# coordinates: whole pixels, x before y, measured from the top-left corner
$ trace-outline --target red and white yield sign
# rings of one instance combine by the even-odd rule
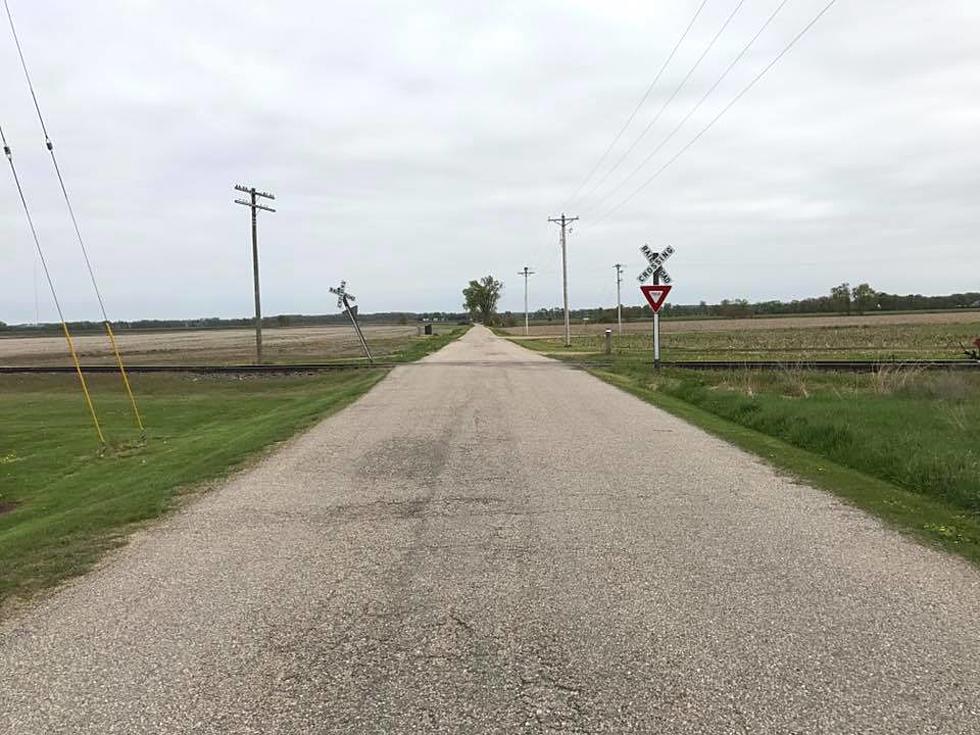
[[[640,289],[654,313],[658,313],[666,301],[667,296],[672,289],[672,285],[642,285]]]

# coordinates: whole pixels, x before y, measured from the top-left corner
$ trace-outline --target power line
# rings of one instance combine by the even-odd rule
[[[103,319],[103,323],[120,371],[122,381],[130,402],[132,411],[139,430],[143,434],[144,426],[107,313],[103,297],[99,288],[90,259],[71,201],[38,100],[35,89],[15,26],[8,0],[3,0],[9,24],[13,38],[41,128],[45,138],[45,144],[48,151],[60,186],[70,219],[74,229],[99,306]]]
[[[652,81],[620,129],[599,159],[569,198],[563,208],[568,208],[575,200],[577,196],[600,167],[616,144],[621,138],[658,83],[664,72],[694,25],[709,0],[702,0],[696,11]]]
[[[744,4],[745,0],[738,0],[734,8],[683,78],[655,115],[627,149],[622,154],[616,162],[590,190],[586,196],[590,196],[596,192],[612,173],[616,171],[629,155],[645,137],[680,93],[721,36]],[[593,211],[597,208],[614,192],[621,187],[622,183],[603,196],[597,204],[587,211]]]
[[[718,121],[722,117],[771,70],[821,18],[827,13],[837,0],[830,0],[776,56],[712,119],[689,141],[628,196],[596,219],[593,223],[598,224],[623,207],[664,172],[671,165],[677,160],[714,126]]]
[[[12,151],[0,126],[0,140],[3,146],[3,150],[9,164],[35,246],[37,254],[51,293],[69,349],[76,373],[79,379],[86,403],[101,445],[105,446],[106,442],[92,401],[84,375],[81,369],[75,348],[47,264],[33,218],[20,181],[13,158]]]
[[[595,206],[598,208],[629,181],[666,145],[697,111],[745,55],[788,2],[790,0],[782,0],[754,35],[729,64],[718,79],[711,86],[685,116],[633,170],[630,174],[615,187],[604,195]]]

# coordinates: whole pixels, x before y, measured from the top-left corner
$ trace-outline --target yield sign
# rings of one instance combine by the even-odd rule
[[[658,313],[664,304],[668,294],[673,287],[670,285],[642,285],[640,289],[654,313]]]

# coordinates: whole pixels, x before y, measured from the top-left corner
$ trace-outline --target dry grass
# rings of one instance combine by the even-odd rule
[[[250,329],[217,329],[213,330],[178,330],[161,332],[119,333],[117,338],[125,360],[132,364],[220,364],[249,362],[254,359],[254,331]],[[268,328],[263,330],[263,343],[266,360],[272,362],[321,361],[340,358],[353,358],[362,355],[352,328],[339,326],[318,327]],[[0,339],[0,365],[70,365],[65,342],[61,337],[15,337]],[[363,329],[373,352],[381,356],[395,352],[417,334],[416,326],[370,326]],[[109,363],[113,360],[107,338],[103,335],[84,335],[75,338],[76,347],[83,362],[91,364]]]
[[[962,345],[972,342],[980,333],[980,312],[972,310],[941,313],[882,314],[859,317],[800,317],[662,322],[664,359],[671,361],[690,360],[773,360],[790,363],[818,359],[853,359],[887,361],[923,359],[958,359],[962,357]],[[650,322],[629,324],[625,334],[612,338],[616,354],[647,354],[651,348]],[[578,325],[571,350],[601,352],[604,324]],[[539,326],[525,344],[544,351],[567,354],[559,336],[540,333],[550,328]]]
[[[882,365],[870,375],[872,392],[878,395],[892,395],[903,392],[907,392],[911,386],[918,384],[924,372],[922,368],[900,364],[896,365]]]
[[[892,325],[930,325],[980,323],[980,312],[972,309],[939,313],[918,313],[910,312],[844,316],[833,315],[743,318],[733,319],[663,319],[660,324],[664,334],[695,332],[732,332],[807,328],[879,326]],[[571,324],[572,333],[578,335],[599,335],[614,325],[595,322]],[[530,338],[544,338],[562,335],[562,323],[530,326]],[[624,323],[624,334],[649,334],[651,326],[649,321]],[[500,330],[510,335],[524,336],[523,326]]]

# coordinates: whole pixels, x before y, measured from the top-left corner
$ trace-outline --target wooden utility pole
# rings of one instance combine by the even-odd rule
[[[622,336],[622,310],[621,295],[622,273],[623,265],[618,263],[614,265],[617,275],[617,308],[618,330],[619,335]]]
[[[528,279],[529,275],[533,275],[535,271],[530,271],[526,265],[522,271],[517,274],[524,276],[524,304],[525,326],[525,336],[529,336],[528,300]]]
[[[270,212],[276,212],[273,208],[257,203],[259,197],[274,200],[275,196],[271,193],[259,192],[253,187],[247,187],[240,185],[235,185],[235,190],[249,194],[250,200],[235,199],[235,203],[250,207],[251,211],[252,252],[253,272],[253,281],[255,308],[256,352],[256,363],[260,365],[263,361],[262,340],[262,333],[258,254],[257,235],[257,210],[262,210]]]
[[[570,319],[568,301],[567,268],[566,228],[573,222],[578,220],[578,217],[567,217],[563,212],[559,218],[549,218],[549,222],[560,224],[561,231],[560,240],[562,255],[563,287],[564,317],[564,340],[566,348],[571,346]]]

